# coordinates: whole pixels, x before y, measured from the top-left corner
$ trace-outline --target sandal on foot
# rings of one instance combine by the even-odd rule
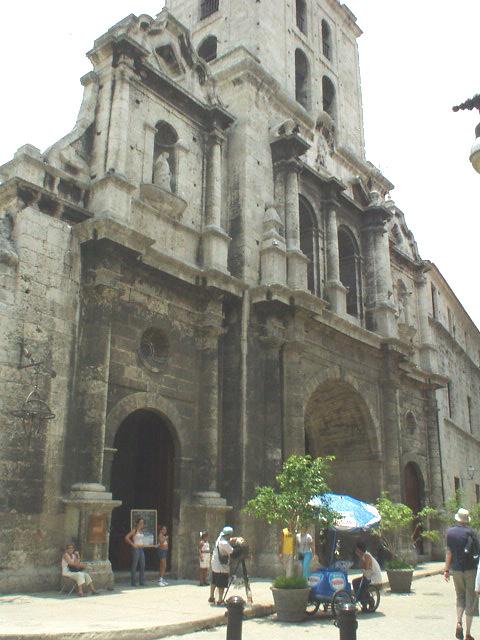
[[[463,632],[463,628],[461,624],[457,624],[456,626],[455,637],[459,640],[463,640],[464,636]]]
[[[211,603],[215,603],[215,599],[213,597],[209,597],[211,598],[208,598],[208,602]]]

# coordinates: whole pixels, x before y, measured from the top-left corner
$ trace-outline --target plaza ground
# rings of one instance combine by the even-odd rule
[[[208,605],[208,589],[187,581],[172,581],[168,587],[159,588],[153,580],[143,588],[132,588],[125,584],[117,584],[114,592],[104,592],[97,596],[78,597],[59,593],[18,594],[0,596],[0,640],[150,640],[178,635],[203,640],[225,637],[225,627],[199,635],[195,632],[225,624],[225,610]],[[374,628],[377,635],[365,635],[370,640],[375,637],[404,638],[406,629],[423,629],[422,638],[428,629],[429,638],[445,638],[445,631],[454,620],[453,585],[444,585],[440,575],[442,563],[428,563],[418,567],[414,584],[415,594],[405,596],[383,595],[380,611],[369,619],[365,616],[360,619],[361,629]],[[252,580],[252,588],[254,604],[248,615],[265,618],[261,621],[245,623],[244,638],[266,636],[280,638],[280,633],[286,638],[292,635],[292,626],[272,622],[268,617],[273,611],[269,580]],[[327,620],[317,620],[295,626],[295,633],[317,633],[322,628],[322,638],[338,637],[338,630]],[[443,629],[443,636],[430,634],[430,625],[434,623],[439,630]],[[242,587],[237,587],[230,593],[244,595]],[[275,634],[271,633],[270,624],[274,624]],[[392,635],[392,629],[397,629],[398,635]]]
[[[448,585],[440,575],[415,581],[412,594],[398,595],[386,593],[382,598],[379,610],[375,614],[358,615],[357,640],[443,640],[454,639],[455,623],[454,587],[451,581]],[[245,621],[243,628],[243,640],[262,640],[269,638],[276,640],[287,640],[309,638],[320,640],[339,640],[339,631],[329,619],[321,619],[309,620],[300,624],[277,623],[273,617]],[[213,630],[190,634],[183,636],[182,640],[225,640],[225,628],[218,628]],[[480,637],[480,621],[475,617],[472,630],[474,638]]]

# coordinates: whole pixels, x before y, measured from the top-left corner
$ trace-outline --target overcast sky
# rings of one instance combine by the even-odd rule
[[[478,30],[480,26],[480,0],[460,0],[456,3],[434,0],[347,0],[364,33],[359,40],[367,155],[396,186],[391,195],[406,216],[407,223],[415,235],[422,257],[435,262],[475,322],[480,326],[480,299],[477,282],[480,227],[479,214],[480,175],[474,172],[468,160],[475,125],[480,119],[478,112],[452,112],[451,107],[480,91],[478,72]],[[43,150],[70,130],[75,121],[82,96],[79,78],[91,68],[84,53],[92,47],[93,40],[129,13],[156,15],[163,6],[162,0],[84,0],[80,4],[59,0],[9,0],[2,4],[2,36],[0,40],[0,54],[3,61],[0,115],[0,163],[7,162],[18,147],[28,142]]]

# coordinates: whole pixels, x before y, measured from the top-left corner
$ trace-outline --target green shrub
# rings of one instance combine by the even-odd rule
[[[403,560],[399,559],[393,559],[386,562],[385,565],[386,570],[412,570],[413,568],[412,566]]]
[[[273,582],[273,587],[279,589],[304,589],[309,587],[308,583],[305,577],[299,576],[290,576],[292,577],[278,576]]]

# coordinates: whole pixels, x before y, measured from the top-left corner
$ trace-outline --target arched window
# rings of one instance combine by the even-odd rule
[[[300,244],[300,249],[310,261],[307,268],[307,284],[309,291],[316,295],[320,295],[319,274],[318,226],[315,213],[309,202],[301,195],[299,201]]]
[[[198,49],[198,53],[201,58],[203,58],[207,63],[217,58],[217,39],[214,35],[209,36],[203,40]]]
[[[298,28],[305,34],[307,33],[307,19],[306,4],[306,0],[296,0],[296,23]]]
[[[171,125],[164,121],[161,121],[156,124],[156,130],[154,140],[153,174],[152,179],[153,183],[168,191],[175,192],[176,188],[177,160],[175,147],[178,141],[178,134]]]
[[[295,95],[296,99],[305,109],[309,109],[310,91],[309,64],[306,55],[299,48],[295,52]]]
[[[333,82],[327,76],[323,76],[322,81],[323,110],[323,111],[327,113],[335,120],[335,88]]]
[[[347,288],[346,305],[346,310],[348,314],[358,318],[362,317],[361,281],[360,256],[357,243],[350,231],[344,227],[340,227],[338,231],[339,264],[340,270],[340,282]]]
[[[332,60],[332,50],[331,31],[330,27],[327,22],[323,19],[321,23],[322,43],[322,48],[323,54],[328,60]]]
[[[200,7],[200,19],[202,20],[206,18],[219,10],[219,0],[201,0]]]

